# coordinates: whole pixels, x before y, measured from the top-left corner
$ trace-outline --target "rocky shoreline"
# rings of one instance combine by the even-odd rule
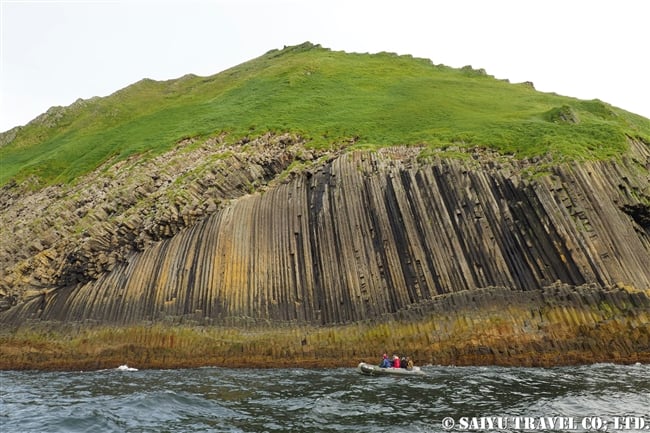
[[[578,287],[556,285],[537,291],[514,291],[503,288],[490,288],[441,296],[417,307],[366,322],[323,327],[288,323],[280,324],[241,323],[237,326],[203,326],[187,324],[146,324],[124,327],[93,324],[69,324],[37,322],[22,326],[18,331],[0,333],[0,369],[87,370],[110,368],[126,363],[137,368],[177,368],[209,366],[245,367],[256,368],[289,367],[319,368],[350,367],[362,360],[372,362],[383,350],[410,355],[419,365],[489,365],[545,367],[605,362],[622,363],[650,363],[650,292],[617,286],[604,290],[594,286]]]

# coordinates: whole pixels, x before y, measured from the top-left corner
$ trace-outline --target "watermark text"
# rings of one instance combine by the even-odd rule
[[[650,431],[650,419],[642,416],[586,416],[582,417],[566,416],[482,416],[478,417],[446,417],[441,420],[442,429],[454,431],[497,431],[501,430],[530,431],[577,431],[594,432],[617,431]]]

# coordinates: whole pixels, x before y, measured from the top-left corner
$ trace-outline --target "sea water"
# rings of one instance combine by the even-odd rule
[[[0,372],[0,432],[6,433],[87,432],[353,432],[538,431],[607,431],[650,432],[650,365],[627,365],[598,364],[589,366],[546,368],[461,367],[428,366],[423,368],[427,375],[415,377],[369,377],[358,374],[354,368],[324,369],[251,369],[209,368],[173,370],[137,370],[123,365],[111,370],[82,372]]]

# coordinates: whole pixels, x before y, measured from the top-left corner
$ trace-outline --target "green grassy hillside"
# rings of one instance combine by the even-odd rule
[[[227,131],[233,139],[269,131],[298,133],[310,139],[310,145],[316,147],[335,146],[354,141],[357,145],[376,146],[399,144],[421,144],[434,148],[454,146],[483,146],[524,157],[551,153],[559,159],[597,159],[614,157],[627,149],[626,136],[638,137],[650,142],[650,120],[624,111],[597,100],[585,101],[536,91],[529,85],[508,83],[468,67],[457,69],[434,65],[428,60],[390,54],[350,54],[332,51],[307,43],[271,52],[211,77],[186,76],[163,82],[143,80],[104,98],[96,98],[53,109],[20,130],[14,140],[0,148],[0,185],[35,175],[45,184],[74,181],[76,177],[93,170],[113,156],[119,159],[137,153],[159,154],[171,148],[180,140],[190,137],[206,138]]]

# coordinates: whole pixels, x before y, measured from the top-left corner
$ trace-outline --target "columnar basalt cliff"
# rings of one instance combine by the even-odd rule
[[[538,348],[554,344],[550,333],[537,340],[543,326],[566,338],[576,338],[571,328],[599,328],[615,320],[625,333],[626,359],[643,359],[649,352],[650,230],[648,212],[650,151],[645,143],[631,142],[632,150],[619,161],[550,165],[547,172],[530,171],[532,163],[503,157],[477,149],[462,159],[417,160],[418,148],[399,147],[306,157],[296,138],[266,136],[258,143],[279,143],[261,163],[258,156],[229,160],[227,183],[211,195],[213,202],[229,197],[228,203],[197,208],[158,221],[158,225],[146,225],[140,214],[127,218],[127,210],[111,224],[105,221],[90,235],[80,235],[75,244],[51,245],[58,254],[41,251],[40,266],[49,267],[48,286],[35,291],[38,282],[5,275],[4,280],[28,287],[1,316],[2,322],[17,324],[30,320],[125,325],[156,322],[274,327],[285,324],[318,326],[398,319],[413,322],[431,319],[433,323],[464,320],[466,325],[434,331],[418,329],[412,337],[421,345],[410,350],[430,354],[442,335],[455,345],[462,332],[474,333],[480,325],[484,341],[474,335],[472,343],[491,352],[497,346],[504,357],[520,342],[533,335]],[[277,177],[300,153],[304,166]],[[242,184],[262,179],[264,186],[247,190]],[[549,315],[541,323],[538,319],[552,310],[560,317],[555,324]],[[605,342],[592,343],[594,354],[607,349]],[[211,184],[206,174],[196,184]],[[503,326],[485,326],[497,319]],[[443,347],[437,347],[438,356],[446,353]],[[151,196],[161,189],[148,188]],[[97,214],[97,208],[81,212]],[[243,181],[234,176],[247,173]],[[141,183],[135,190],[148,190]]]
[[[5,185],[1,190],[3,242],[0,246],[0,262],[3,266],[3,277],[0,283],[0,295],[4,296],[4,306],[55,288],[85,283],[112,269],[134,252],[141,251],[160,240],[170,238],[233,200],[261,187],[285,171],[292,162],[315,158],[318,154],[304,150],[301,139],[287,135],[276,136],[267,135],[254,141],[244,140],[238,143],[225,145],[221,137],[213,138],[193,147],[193,140],[184,140],[175,150],[148,161],[137,157],[111,165],[87,176],[74,185],[57,185],[34,191],[30,189],[29,182]]]

